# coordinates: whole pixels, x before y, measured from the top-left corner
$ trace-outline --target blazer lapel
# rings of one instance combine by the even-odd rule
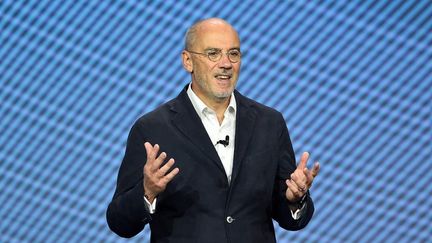
[[[225,176],[225,171],[223,167],[222,163],[200,119],[187,95],[186,91],[188,86],[186,86],[176,99],[172,102],[171,110],[176,113],[172,119],[173,124],[182,132],[184,136],[192,142],[202,153],[213,161],[220,169]]]
[[[239,92],[235,91],[235,95],[237,103],[236,131],[235,140],[234,155],[232,177],[231,184],[233,184],[240,169],[244,158],[248,149],[249,144],[252,137],[256,116],[255,110],[247,100]]]

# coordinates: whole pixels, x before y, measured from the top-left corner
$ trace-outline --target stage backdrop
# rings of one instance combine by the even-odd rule
[[[108,230],[105,218],[105,211],[115,189],[116,178],[130,127],[138,117],[177,95],[190,78],[182,68],[180,56],[186,28],[199,19],[215,16],[228,20],[240,33],[244,55],[238,89],[243,94],[281,111],[285,117],[298,159],[302,151],[311,151],[312,159],[321,161],[322,169],[311,192],[317,211],[309,226],[300,232],[286,232],[276,226],[278,242],[426,242],[431,240],[432,208],[431,108],[432,104],[432,2],[427,0],[411,1],[170,1],[40,1],[1,1],[0,90],[0,242],[127,242]],[[150,237],[147,229],[129,242],[146,242]]]

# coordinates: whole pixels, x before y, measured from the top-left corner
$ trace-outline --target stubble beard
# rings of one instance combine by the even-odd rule
[[[229,90],[225,91],[216,91],[211,89],[210,85],[207,84],[209,83],[204,83],[206,92],[209,94],[206,94],[210,97],[213,97],[214,100],[218,102],[222,102],[231,96],[232,93],[234,89],[234,87],[230,87]]]
[[[197,85],[201,87],[199,88],[204,92],[207,97],[217,102],[221,102],[225,100],[230,97],[234,89],[234,85],[233,87],[230,87],[230,89],[226,91],[217,91],[213,90],[209,84],[211,82],[207,82],[205,81],[206,79],[200,76],[196,76]]]

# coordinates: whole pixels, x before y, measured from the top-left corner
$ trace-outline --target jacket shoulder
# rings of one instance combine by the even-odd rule
[[[172,104],[175,102],[175,98],[169,101],[165,103],[164,103],[153,110],[140,116],[135,122],[135,124],[148,124],[154,122],[160,122],[164,119],[166,119],[171,111]]]
[[[258,114],[258,115],[262,115],[268,117],[283,117],[282,113],[277,110],[273,108],[258,102],[243,95],[236,91],[235,94],[239,104],[247,107],[251,107],[255,109]]]

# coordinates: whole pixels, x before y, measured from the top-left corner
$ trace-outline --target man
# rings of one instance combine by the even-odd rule
[[[182,53],[183,66],[191,75],[192,82],[185,87],[179,96],[137,120],[130,132],[124,158],[119,172],[116,191],[107,211],[108,226],[121,237],[131,237],[139,233],[147,223],[151,226],[151,242],[248,242],[275,242],[275,237],[272,218],[283,228],[289,230],[299,230],[306,226],[313,214],[314,207],[308,191],[319,170],[318,162],[310,171],[306,166],[309,153],[304,153],[297,167],[295,163],[294,154],[284,119],[280,113],[245,97],[235,90],[241,63],[240,40],[234,28],[222,19],[212,18],[195,23],[187,32],[185,49]]]

